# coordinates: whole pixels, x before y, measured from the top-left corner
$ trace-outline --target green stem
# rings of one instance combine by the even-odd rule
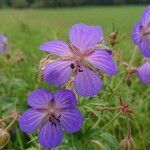
[[[14,117],[14,115],[11,115],[7,116],[1,119],[0,122],[2,122],[10,118]]]
[[[122,111],[120,111],[115,117],[106,124],[105,125],[102,129],[104,129],[108,126],[115,120],[118,118],[119,118],[119,117],[122,113]]]
[[[105,148],[103,144],[96,140],[91,140],[90,143],[92,143],[96,144],[99,148],[101,150],[105,150]]]
[[[33,136],[32,135],[32,134],[27,135],[29,136],[32,141],[34,146],[38,149],[40,150],[41,149],[37,142],[35,140]]]
[[[8,132],[10,130],[17,120],[18,116],[17,116],[15,117],[14,117],[13,121],[4,129]]]
[[[117,107],[96,107],[97,110],[105,111],[105,110],[109,111],[118,109],[119,108],[121,107],[119,106],[115,106]]]
[[[93,129],[97,127],[100,122],[100,118],[98,118],[98,119],[95,123],[91,129]]]
[[[115,107],[104,107],[96,108],[102,111],[108,110],[109,111],[115,110],[121,107],[119,106]],[[97,127],[100,121],[100,118],[98,118],[98,119],[95,123],[91,129],[93,129]]]
[[[23,140],[22,142],[21,138],[20,133],[18,129],[17,128],[16,133],[17,137],[19,145],[20,145],[20,150],[24,150]]]
[[[126,119],[127,131],[127,135],[129,139],[131,136],[131,127],[129,121],[128,114],[126,112]]]
[[[126,76],[126,75],[127,74],[123,75],[122,79],[120,81],[117,85],[113,90],[112,96],[115,92],[120,86],[124,80]]]
[[[136,45],[135,48],[134,48],[132,56],[129,63],[129,69],[133,63],[134,63],[137,50],[138,47]]]
[[[137,50],[137,46],[135,46],[135,47],[132,54],[129,64],[128,69],[130,69],[131,65],[134,63]],[[126,74],[124,75],[123,75],[122,79],[120,81],[114,89],[111,95],[113,95],[115,92],[120,86],[126,77],[127,74]]]

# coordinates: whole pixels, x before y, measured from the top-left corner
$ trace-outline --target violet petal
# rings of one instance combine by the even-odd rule
[[[96,44],[104,43],[103,42],[103,35],[102,30],[100,26],[93,26],[87,25],[83,23],[78,23],[80,24],[76,24],[72,26],[69,32],[69,36],[71,44],[72,44],[79,49],[79,50],[84,51],[88,50],[92,48],[95,48]]]
[[[138,45],[141,40],[142,36],[141,38],[141,34],[140,31],[141,23],[140,21],[136,23],[133,28],[132,33],[132,39],[134,43],[134,44]]]
[[[142,54],[146,57],[150,57],[150,41],[144,40],[142,40],[139,44],[140,50]]]
[[[70,133],[76,132],[79,131],[82,126],[83,122],[83,118],[81,112],[77,109],[68,109],[64,110],[61,114],[60,123],[64,130],[65,130]]]
[[[75,108],[77,104],[77,100],[75,95],[72,91],[63,89],[62,89],[60,90],[59,90],[55,93],[54,98],[55,102],[57,106],[58,107],[63,109],[70,108]]]
[[[104,50],[95,50],[94,53],[93,53],[89,56],[88,56],[87,60],[95,67],[98,69],[99,69],[104,72],[108,74],[109,75],[113,75],[117,73],[118,69],[114,61],[113,60],[112,56],[108,54],[109,53]]]
[[[86,68],[85,69],[84,67],[82,72],[78,72],[76,76],[75,77],[74,85],[75,89],[75,90],[77,93],[78,94],[82,96],[88,97],[93,96],[99,93],[102,87],[102,82],[100,78],[97,74],[90,70]]]
[[[137,71],[137,75],[140,81],[145,84],[150,84],[150,62],[148,61],[146,62],[140,66],[138,67]]]
[[[45,51],[55,55],[62,56],[66,56],[71,55],[71,54],[68,44],[62,41],[49,41],[45,43],[40,45],[39,49],[43,51]]]
[[[61,143],[63,139],[63,133],[61,128],[59,125],[55,126],[50,124],[52,123],[48,122],[47,123],[43,125],[40,131],[38,140],[41,145],[45,148],[54,148],[58,146],[60,143],[61,145]]]
[[[50,84],[57,86],[60,86],[64,84],[68,81],[69,81],[71,74],[72,70],[70,66],[71,62],[67,61],[56,61],[47,65],[45,70],[44,71],[44,78],[47,83]]]
[[[32,92],[30,94],[27,101],[29,106],[30,106],[36,109],[45,108],[49,107],[48,106],[48,103],[52,100],[53,96],[52,95],[48,90],[42,89],[37,89]]]
[[[44,115],[43,113],[34,109],[30,109],[26,111],[22,114],[22,115],[19,120],[19,125],[22,131],[26,132],[27,133],[31,133],[33,132],[40,126],[43,119],[43,115]]]

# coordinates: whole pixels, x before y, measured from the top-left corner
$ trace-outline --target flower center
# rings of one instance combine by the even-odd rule
[[[145,27],[141,26],[140,29],[141,29],[141,33],[143,37],[144,38],[148,40],[150,40],[150,25],[149,23],[147,27]]]
[[[90,55],[95,51],[91,49],[92,50],[88,50],[84,52],[82,52],[77,48],[71,44],[69,42],[68,46],[69,45],[70,50],[72,53],[72,58],[71,56],[69,60],[73,62],[73,63],[70,64],[71,69],[73,70],[73,74],[77,74],[79,72],[83,72],[82,64],[84,66],[88,65],[85,63],[87,63],[86,58],[86,57]]]
[[[143,61],[146,62],[150,62],[150,58],[146,58],[146,56]]]
[[[56,128],[57,124],[61,123],[60,122],[60,119],[61,115],[60,115],[57,117],[53,114],[52,113],[49,117],[49,121],[50,121],[52,127],[54,125]]]
[[[71,65],[70,66],[73,71],[73,73],[83,72],[83,70],[80,65],[76,62],[77,63],[71,63]]]
[[[61,116],[59,112],[58,113],[58,109],[57,109],[55,104],[53,100],[50,102],[49,101],[47,112],[47,117],[48,121],[50,121],[52,127],[54,124],[55,128],[60,122],[60,118]]]

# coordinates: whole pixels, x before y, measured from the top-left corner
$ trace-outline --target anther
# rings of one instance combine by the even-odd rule
[[[83,72],[83,70],[81,69],[79,69],[79,72]]]
[[[60,124],[60,120],[59,120],[61,116],[60,114],[56,119],[55,115],[52,114],[49,118],[50,123],[51,121],[51,126],[53,126],[54,125],[56,127],[58,121]]]
[[[75,68],[75,67],[73,63],[72,62],[70,66],[72,70],[73,69]]]

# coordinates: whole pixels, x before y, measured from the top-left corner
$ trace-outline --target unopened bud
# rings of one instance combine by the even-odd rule
[[[109,38],[113,39],[117,39],[116,38],[118,34],[118,32],[117,31],[113,31],[115,32],[111,32],[109,35]]]
[[[130,73],[128,76],[127,74],[126,83],[128,86],[129,88],[131,86],[132,82],[131,83],[131,78]]]
[[[131,79],[128,79],[126,82],[129,88],[131,85]]]
[[[126,68],[130,65],[126,62],[122,62],[122,65]]]
[[[116,38],[117,39],[118,32],[116,31],[115,31],[109,34],[109,42],[111,46],[114,46],[117,42]]]
[[[135,143],[133,139],[131,138],[133,137],[127,137],[123,140],[122,141],[119,145],[119,146],[118,150],[135,150]]]
[[[10,137],[9,133],[5,131],[5,130],[0,128],[0,149],[2,149],[9,141]]]
[[[137,70],[137,68],[135,67],[131,67],[130,72],[132,74],[134,74]]]

